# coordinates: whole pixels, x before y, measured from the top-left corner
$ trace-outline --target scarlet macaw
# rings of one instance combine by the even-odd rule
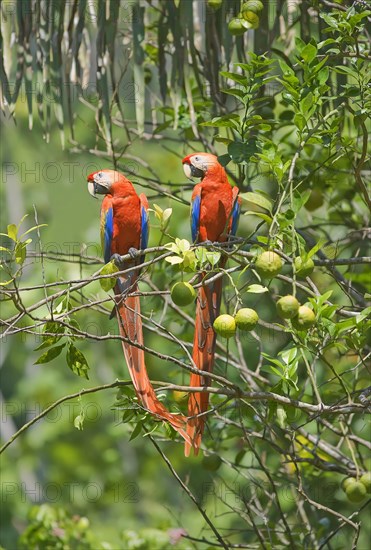
[[[131,182],[122,174],[113,170],[105,169],[93,173],[88,176],[88,188],[91,195],[101,194],[105,195],[101,208],[101,240],[106,264],[113,258],[118,264],[121,270],[128,269],[143,262],[143,256],[139,258],[136,253],[138,249],[144,250],[147,246],[149,233],[148,212],[148,201],[144,194],[138,196]],[[126,341],[122,341],[123,350],[131,378],[137,395],[146,409],[162,420],[168,421],[185,440],[190,441],[185,431],[186,419],[181,415],[171,414],[158,399],[148,376],[145,361],[144,350]],[[142,320],[140,313],[140,299],[138,295],[132,296],[127,293],[137,293],[137,281],[139,274],[139,269],[119,278],[114,288],[118,323],[121,336],[133,343],[143,346]],[[122,264],[120,256],[130,253],[134,258]]]
[[[240,200],[238,196],[239,191],[237,187],[232,187],[228,181],[225,170],[219,163],[216,156],[208,153],[194,153],[184,158],[182,162],[185,174],[189,178],[201,178],[201,182],[194,187],[191,206],[191,229],[193,242],[200,243],[205,241],[218,242],[225,242],[229,235],[235,235],[238,224],[240,212]],[[220,311],[222,284],[222,277],[209,285],[203,283],[198,292],[193,349],[193,360],[198,369],[208,372],[212,372],[214,360],[216,337],[213,327],[213,323]],[[208,393],[190,393],[188,403],[188,413],[189,417],[187,425],[187,431],[192,443],[185,442],[185,455],[189,456],[192,445],[196,456],[198,454],[204,429],[205,416],[194,417],[208,410],[209,397]],[[196,387],[208,385],[208,377],[192,373],[190,380],[190,387]],[[218,263],[222,268],[225,264],[225,258]]]

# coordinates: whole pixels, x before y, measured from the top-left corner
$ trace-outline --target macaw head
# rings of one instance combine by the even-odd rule
[[[116,171],[109,169],[102,169],[104,170],[97,171],[89,175],[87,179],[88,183],[88,188],[89,192],[93,197],[97,198],[96,195],[99,194],[114,194],[124,185],[125,187],[128,183],[131,187],[131,184],[127,178],[120,173]]]
[[[216,168],[220,169],[221,167],[215,155],[208,153],[204,153],[194,153],[185,157],[182,161],[185,175],[189,178],[203,178],[209,173],[212,168]]]

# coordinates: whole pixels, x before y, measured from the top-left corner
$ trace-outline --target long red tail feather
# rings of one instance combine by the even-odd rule
[[[211,285],[203,285],[198,292],[193,349],[193,359],[197,368],[206,372],[212,372],[214,360],[216,339],[216,335],[213,329],[213,322],[219,314],[220,309],[222,286],[222,279],[220,278]],[[207,411],[209,403],[209,393],[189,393],[188,408],[188,413],[189,417],[187,425],[187,433],[191,442],[186,441],[185,446],[185,456],[189,456],[191,448],[194,447],[194,454],[197,455],[200,447],[205,424],[206,416],[195,416]],[[209,377],[192,373],[190,380],[190,387],[197,387],[209,385]]]
[[[185,439],[186,444],[190,444],[190,439],[186,432],[186,417],[180,414],[173,414],[168,411],[164,404],[159,401],[149,378],[145,362],[144,350],[138,347],[122,341],[122,345],[129,372],[137,395],[144,407],[159,419],[169,422],[174,429]],[[119,287],[115,287],[116,296],[120,295],[117,301],[117,315],[120,334],[132,342],[136,343],[143,346],[143,339],[142,322],[140,312],[140,300],[139,296],[129,296],[122,298]],[[138,284],[134,283],[131,286],[130,292],[136,292]]]

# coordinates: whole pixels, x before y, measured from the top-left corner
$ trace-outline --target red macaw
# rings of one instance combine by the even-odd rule
[[[138,249],[144,250],[147,246],[149,233],[148,212],[148,201],[144,194],[138,196],[131,182],[122,174],[113,170],[105,169],[93,173],[88,176],[88,188],[91,195],[101,194],[105,195],[101,208],[101,240],[106,264],[113,258],[122,271],[143,262],[143,255],[139,259],[136,253]],[[147,410],[160,419],[168,421],[185,440],[190,441],[185,431],[187,418],[177,414],[171,414],[158,399],[148,376],[145,361],[144,350],[127,342],[122,341],[124,354],[137,396]],[[119,278],[115,287],[115,296],[117,317],[121,336],[134,343],[143,346],[142,321],[140,313],[140,297],[127,294],[137,292],[137,281],[139,274],[139,269],[131,272],[128,276]],[[120,256],[130,253],[134,259],[122,263]]]
[[[232,187],[228,181],[225,170],[219,163],[216,156],[208,153],[194,153],[184,158],[182,162],[185,174],[189,178],[201,178],[201,182],[194,187],[191,206],[191,229],[193,242],[200,243],[205,241],[218,242],[224,242],[228,240],[229,235],[235,235],[237,229],[240,212],[240,200],[238,196],[239,191],[237,187]],[[193,360],[198,369],[208,372],[212,372],[214,360],[216,337],[213,327],[214,320],[219,315],[220,309],[222,286],[222,278],[218,278],[214,283],[202,285],[198,292],[196,311],[193,351]],[[187,431],[192,443],[185,442],[185,455],[189,456],[192,445],[196,456],[199,450],[205,423],[205,416],[196,416],[208,410],[209,397],[208,393],[190,393],[188,403],[188,413],[189,417],[187,425]],[[192,373],[190,380],[190,387],[197,387],[209,384],[208,377]],[[222,259],[218,265],[224,267],[226,259]]]

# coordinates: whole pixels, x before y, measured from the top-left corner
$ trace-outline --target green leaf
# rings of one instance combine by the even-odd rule
[[[229,115],[224,115],[220,117],[215,117],[210,121],[201,123],[201,126],[220,127],[229,127],[235,129],[237,129],[239,125],[240,119],[239,115],[235,114],[227,114]]]
[[[197,260],[194,251],[189,250],[189,251],[184,252],[183,259],[183,261],[184,269],[192,271],[195,271],[197,266]]]
[[[327,239],[321,236],[315,246],[306,254],[306,258],[310,258],[315,255],[318,250],[322,249],[324,245],[327,241]]]
[[[245,93],[241,90],[237,88],[231,88],[227,89],[222,89],[221,92],[227,94],[231,95],[238,98],[242,103],[246,103],[245,99]]]
[[[31,243],[31,239],[26,240],[28,241],[22,242],[18,241],[15,247],[14,253],[15,255],[15,259],[17,264],[21,265],[23,264],[26,258],[26,250],[27,244]]]
[[[338,66],[334,67],[335,72],[352,76],[353,78],[357,79],[358,73],[354,68],[346,66],[347,65],[340,65],[342,66]]]
[[[180,252],[182,252],[182,253],[189,250],[191,245],[190,242],[186,239],[181,239],[177,238],[176,237],[175,242]]]
[[[201,267],[203,267],[207,264],[210,264],[213,268],[219,261],[221,256],[220,252],[206,250],[208,249],[204,247],[197,247],[195,251],[195,254],[198,261]]]
[[[132,441],[134,439],[141,433],[142,429],[142,423],[140,422],[138,422],[133,431],[130,437],[129,441]]]
[[[100,272],[100,275],[107,275],[117,273],[119,270],[114,261],[110,261],[104,266]],[[115,286],[116,282],[116,278],[105,278],[99,280],[101,287],[104,291],[108,292]]]
[[[171,217],[172,213],[172,208],[166,208],[163,212],[163,224],[165,227],[165,223],[167,225]]]
[[[264,213],[252,211],[247,211],[242,214],[246,216],[251,215],[253,215],[262,219],[269,225],[272,223],[272,218]]]
[[[295,76],[295,73],[292,67],[287,64],[283,59],[279,58],[278,61],[282,72],[284,76],[288,76],[291,75]]]
[[[313,60],[317,53],[317,47],[310,43],[309,43],[302,49],[301,53],[301,57],[308,63],[309,63]]]
[[[303,114],[299,113],[295,114],[293,121],[297,128],[301,131],[305,128],[307,122],[306,119]]]
[[[251,293],[258,293],[256,294],[268,292],[270,290],[266,287],[258,284],[252,284],[247,287],[246,292]]]
[[[323,67],[319,72],[317,76],[319,84],[322,85],[327,82],[329,75],[329,68],[327,67]]]
[[[178,256],[168,256],[170,257],[166,257],[165,260],[166,261],[172,265],[175,265],[183,263],[184,259],[182,257]]]
[[[18,227],[14,224],[9,224],[7,227],[7,236],[11,239],[16,242],[17,240]]]
[[[233,161],[237,163],[247,162],[248,161],[250,149],[249,148],[248,143],[239,141],[234,141],[228,145],[228,152]]]
[[[308,189],[302,192],[295,191],[292,203],[292,208],[295,213],[298,213],[299,211],[308,200],[310,195],[311,195],[311,191],[312,190]]]
[[[49,225],[47,224],[40,224],[32,227],[26,231],[21,235],[22,238],[31,232],[39,228],[43,227],[47,227]]]
[[[70,368],[73,372],[79,376],[83,376],[87,379],[89,379],[88,374],[89,367],[85,357],[83,353],[74,346],[74,344],[70,343],[67,350],[67,356],[66,354],[67,363]]]
[[[33,350],[36,351],[49,347],[59,341],[64,334],[65,330],[65,327],[56,322],[48,321],[43,328],[43,333],[54,333],[56,336],[50,336],[44,337],[43,342]]]
[[[49,362],[59,356],[62,350],[65,346],[67,344],[63,344],[58,346],[51,348],[39,357],[39,359],[33,364],[43,364]]]
[[[300,37],[296,36],[295,39],[295,43],[296,49],[297,49],[300,54],[304,48],[305,48],[306,44]]]
[[[338,20],[334,17],[331,15],[322,12],[321,11],[320,16],[331,28],[338,29]]]
[[[256,192],[249,192],[238,195],[242,198],[242,200],[252,203],[269,212],[271,212],[272,208],[273,205],[271,200],[267,197],[266,196]]]
[[[302,113],[308,114],[308,112],[313,105],[314,99],[312,92],[309,92],[300,102],[300,106]]]
[[[226,145],[229,145],[233,140],[230,139],[222,136],[219,134],[218,134],[214,136],[215,141],[222,143]],[[228,163],[230,159],[229,155],[225,155],[228,157]]]
[[[218,161],[223,167],[227,166],[227,165],[231,160],[231,158],[229,154],[227,154],[229,153],[218,156]]]
[[[221,71],[219,74],[225,78],[232,80],[238,83],[239,84],[243,84],[241,85],[246,86],[247,82],[246,76],[236,73],[224,71]]]
[[[153,206],[156,218],[161,222],[163,218],[163,209],[161,207],[154,203]]]

